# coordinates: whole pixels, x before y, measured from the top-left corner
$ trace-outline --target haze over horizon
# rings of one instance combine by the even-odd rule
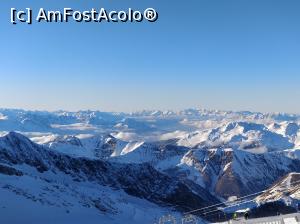
[[[115,113],[121,113],[128,114],[133,113],[154,112],[172,112],[176,113],[184,111],[193,110],[213,111],[228,112],[248,112],[253,113],[274,114],[285,114],[296,115],[300,115],[300,113],[295,112],[275,111],[266,111],[244,110],[237,110],[231,109],[213,108],[195,107],[191,107],[176,109],[169,109],[171,108],[163,109],[165,108],[159,109],[156,108],[140,109],[128,111],[124,110],[124,111],[119,110],[119,111],[100,109],[95,108],[95,109],[86,108],[82,109],[47,109],[31,108],[9,107],[0,107],[0,110],[12,110],[10,111],[18,110],[30,112],[30,111],[35,112],[49,112],[49,113],[62,111],[63,112],[67,112],[74,113],[82,111],[82,112],[89,111],[94,112]]]

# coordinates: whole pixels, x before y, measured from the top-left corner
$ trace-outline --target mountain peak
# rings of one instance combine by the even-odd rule
[[[23,135],[17,132],[12,131],[2,137],[0,137],[0,140],[7,140],[11,143],[13,143],[20,144],[21,142],[26,143],[34,144],[30,139]]]

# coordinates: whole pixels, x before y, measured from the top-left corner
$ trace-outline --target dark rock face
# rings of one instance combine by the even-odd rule
[[[22,176],[23,174],[22,172],[11,167],[10,167],[3,165],[0,164],[0,172],[1,174],[13,176],[13,175],[16,176]]]
[[[289,136],[293,136],[292,137],[297,135],[297,131],[298,132],[300,127],[299,126],[297,123],[289,123],[287,126],[285,134]]]
[[[226,199],[231,196],[242,196],[264,190],[271,186],[276,181],[283,176],[291,172],[300,172],[300,161],[297,159],[288,157],[282,152],[275,152],[263,154],[253,154],[248,152],[237,150],[228,150],[220,149],[214,150],[196,149],[190,151],[185,155],[184,160],[191,164],[195,172],[197,172],[201,177],[204,183],[206,189],[210,189],[212,193]],[[179,175],[183,170],[176,168],[168,171],[168,172],[174,176]]]

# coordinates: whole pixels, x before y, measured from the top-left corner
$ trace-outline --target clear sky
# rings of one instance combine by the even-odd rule
[[[198,107],[214,109],[291,112],[300,113],[300,0],[176,0],[170,1],[152,0],[24,0],[0,0],[0,107],[55,110],[60,109],[74,110],[85,109],[94,109],[106,111],[131,111],[143,109],[179,109],[191,107]],[[55,10],[70,6],[75,9],[88,10],[92,8],[123,9],[130,7],[136,9],[155,8],[159,14],[159,20],[154,23],[113,24],[103,23],[36,24],[30,25],[21,24],[14,26],[9,23],[11,7],[21,9],[25,7],[36,9],[42,7],[51,10]]]

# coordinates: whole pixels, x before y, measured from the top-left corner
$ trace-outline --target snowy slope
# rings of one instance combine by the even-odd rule
[[[115,157],[124,155],[133,151],[137,148],[141,147],[145,142],[137,142],[135,141],[131,142],[127,142],[116,138],[109,134],[107,135],[76,135],[78,136],[70,135],[51,135],[31,138],[32,141],[50,148],[51,149],[63,153],[77,157],[84,157],[94,159],[106,159],[110,157]]]
[[[81,224],[87,221],[92,224],[95,223],[113,223],[117,224],[125,221],[129,223],[153,223],[159,217],[169,213],[179,215],[165,208],[163,208],[147,201],[130,196],[123,192],[114,190],[108,187],[95,186],[90,183],[81,184],[63,179],[55,181],[45,181],[42,177],[37,178],[38,175],[33,174],[20,177],[4,175],[0,174],[1,181],[0,188],[0,210],[2,223],[12,223],[16,224],[23,223],[47,223],[51,224],[56,223],[64,224],[69,223],[76,223]]]
[[[297,208],[298,208],[298,204],[300,203],[300,173],[296,173],[292,172],[281,178],[274,184],[262,194],[257,197],[256,197],[255,201],[259,204],[263,204],[271,202],[281,201],[285,203],[285,205],[290,206]]]
[[[49,148],[35,144],[25,137],[19,134],[12,132],[0,139],[0,172],[1,178],[0,193],[4,199],[2,208],[8,211],[4,219],[13,220],[16,224],[20,221],[12,217],[12,211],[26,203],[28,211],[39,205],[43,213],[48,211],[47,215],[58,212],[60,216],[56,218],[62,222],[66,220],[76,220],[80,213],[84,216],[81,220],[90,215],[95,222],[103,221],[107,223],[117,223],[121,220],[132,223],[138,223],[148,220],[150,224],[158,217],[173,207],[180,211],[196,208],[218,202],[213,196],[203,188],[191,189],[186,185],[154,169],[149,164],[125,164],[111,163],[106,161],[72,157],[54,151]],[[29,212],[25,217],[33,223],[41,218],[41,214],[32,217]],[[6,202],[13,198],[12,202]]]

